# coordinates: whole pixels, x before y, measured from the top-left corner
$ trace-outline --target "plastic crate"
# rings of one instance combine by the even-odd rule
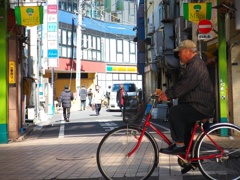
[[[168,106],[167,104],[158,104],[157,107],[157,119],[162,120],[167,120]]]

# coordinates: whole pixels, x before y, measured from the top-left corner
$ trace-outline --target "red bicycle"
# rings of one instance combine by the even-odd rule
[[[153,130],[161,139],[169,145],[173,144],[164,134],[151,123],[151,112],[154,106],[152,108],[147,115],[146,118],[142,118],[140,125],[131,125],[129,124],[115,129],[107,133],[103,138],[98,146],[96,160],[97,158],[97,164],[100,171],[104,178],[109,179],[146,179],[150,177],[157,166],[159,161],[159,149],[158,144],[149,129]],[[230,123],[218,123],[214,124],[206,131],[203,126],[206,120],[200,120],[195,123],[192,133],[191,139],[186,151],[185,155],[178,154],[178,163],[183,168],[182,172],[187,171],[191,168],[192,169],[198,168],[207,179],[217,179],[215,180],[223,179],[227,180],[234,179],[240,179],[240,127]],[[154,102],[157,100],[154,97]]]

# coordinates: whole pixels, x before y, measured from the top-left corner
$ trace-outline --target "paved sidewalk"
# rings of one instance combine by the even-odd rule
[[[36,139],[41,131],[41,128],[38,129],[39,126],[35,126],[35,131],[20,142],[11,142],[8,144],[0,144],[0,179],[5,180],[19,180],[62,179],[93,179],[91,180],[103,179],[97,167],[96,160],[96,154],[97,148],[102,136],[93,136],[69,137],[49,139]],[[180,173],[181,169],[177,162],[177,156],[166,155],[161,153],[158,167],[154,172],[155,177],[151,177],[150,179],[182,180],[183,179],[204,179],[198,171],[192,171],[184,176]],[[51,123],[60,118],[57,114],[47,123]],[[159,148],[167,146],[159,140],[156,141],[159,143]],[[58,117],[55,120],[54,117]],[[199,173],[199,176],[195,174]]]

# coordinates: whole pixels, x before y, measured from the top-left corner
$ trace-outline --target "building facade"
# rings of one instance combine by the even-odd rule
[[[136,83],[139,88],[142,84],[142,76],[137,73],[136,63],[137,51],[136,44],[133,40],[135,33],[133,29],[136,21],[136,3],[133,1],[115,1],[111,0],[103,1],[74,1],[76,0],[54,1],[50,0],[46,2],[32,1],[10,1],[4,0],[0,2],[0,7],[1,39],[0,47],[2,52],[1,63],[2,69],[7,70],[0,72],[4,75],[1,76],[3,87],[1,90],[5,98],[1,98],[2,103],[0,125],[0,143],[6,143],[10,140],[16,140],[19,136],[24,131],[26,123],[31,122],[45,121],[49,116],[53,115],[55,106],[53,101],[57,99],[65,84],[68,84],[77,97],[77,91],[76,74],[80,71],[80,86],[84,85],[88,89],[99,85],[103,90],[113,83],[130,81]],[[44,24],[34,27],[25,27],[20,25],[16,25],[14,10],[18,6],[44,6]],[[80,26],[81,28],[81,41],[78,42],[79,35],[78,32]],[[81,13],[81,25],[79,22],[79,13]],[[57,9],[57,22],[54,14]],[[78,68],[77,58],[80,62],[80,68]],[[57,44],[54,42],[57,38]]]
[[[39,83],[44,85],[43,92],[46,102],[45,107],[49,107],[52,100],[47,98],[47,93],[53,91],[54,100],[57,100],[63,88],[63,84],[68,84],[74,93],[76,98],[78,97],[78,89],[83,85],[88,89],[94,89],[95,85],[99,85],[103,91],[109,86],[115,82],[135,82],[138,88],[142,88],[142,75],[139,75],[136,67],[137,59],[137,51],[136,42],[132,42],[135,35],[133,28],[136,23],[136,3],[133,1],[82,1],[71,1],[59,0],[58,5],[58,64],[51,68],[51,63],[52,59],[49,59],[47,53],[49,50],[47,37],[48,31],[48,23],[43,23],[41,30],[42,57],[43,81]],[[78,74],[78,66],[80,63],[80,83],[77,82]],[[48,7],[45,7],[45,16],[48,16]],[[51,115],[51,108],[44,108]],[[49,85],[54,82],[54,87]],[[77,41],[80,35],[80,43]],[[78,57],[79,53],[81,57]]]
[[[185,39],[191,39],[196,42],[200,54],[202,58],[206,63],[215,88],[216,113],[214,119],[215,122],[231,122],[238,125],[240,124],[238,116],[238,104],[239,99],[238,95],[239,83],[236,77],[238,77],[238,61],[240,58],[238,51],[240,38],[239,33],[239,4],[238,0],[224,1],[215,0],[211,1],[204,0],[200,1],[188,0],[179,1],[151,0],[139,1],[137,29],[138,29],[136,40],[138,44],[138,66],[141,70],[141,74],[144,74],[144,87],[145,97],[149,96],[151,92],[154,92],[155,88],[160,88],[164,90],[176,83],[178,76],[181,71],[181,66],[177,54],[173,54],[173,49],[178,46],[179,42]],[[198,22],[191,21],[185,18],[184,12],[184,2],[186,6],[190,3],[200,3],[204,6],[212,5],[209,11],[211,15],[210,19],[212,26],[212,31],[208,34],[210,38],[201,39],[201,34],[198,28]],[[199,17],[196,8],[195,10],[196,17]]]

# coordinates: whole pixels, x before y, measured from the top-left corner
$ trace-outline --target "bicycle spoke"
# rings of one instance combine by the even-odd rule
[[[156,155],[157,151],[150,137],[144,135],[141,143],[139,148],[129,157],[127,156],[130,151],[135,147],[138,141],[138,137],[140,136],[140,132],[136,129],[130,128],[118,128],[118,130],[111,131],[100,144],[97,154],[97,160],[100,172],[102,173],[105,178],[110,179],[127,179],[131,178],[138,179],[143,179],[147,178],[151,174],[154,169],[154,164],[156,160]]]
[[[218,156],[210,159],[205,159],[199,162],[199,168],[202,173],[209,179],[236,179],[240,178],[240,129],[235,126],[227,125],[222,126],[220,125],[209,130],[208,134],[210,137],[221,149],[218,149],[207,136],[204,135],[200,138],[197,150],[197,157],[200,158],[204,156],[210,156],[214,154]],[[222,148],[223,152],[220,152]]]

